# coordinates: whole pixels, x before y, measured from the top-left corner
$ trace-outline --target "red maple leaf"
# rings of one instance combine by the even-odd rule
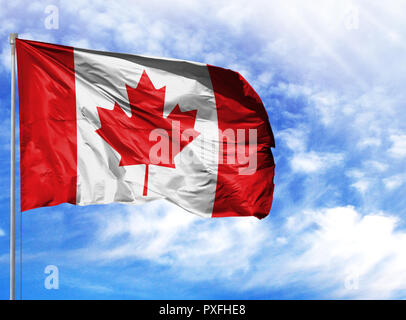
[[[145,71],[143,71],[140,81],[135,89],[127,85],[126,88],[131,109],[131,117],[128,117],[116,101],[113,110],[97,107],[100,120],[102,126],[96,132],[113,148],[121,155],[121,160],[118,166],[124,166],[144,164],[146,165],[143,195],[146,196],[148,187],[148,167],[150,164],[168,167],[175,168],[174,157],[200,133],[193,129],[194,127],[197,110],[182,112],[177,104],[171,113],[165,118],[163,116],[166,86],[156,89]],[[150,158],[150,152],[151,148],[158,143],[156,141],[168,144],[168,157]],[[160,133],[164,133],[154,140],[151,141],[151,132],[158,128]],[[187,129],[187,136],[183,135]]]

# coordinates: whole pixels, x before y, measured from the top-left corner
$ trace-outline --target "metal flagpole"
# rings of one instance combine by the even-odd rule
[[[11,33],[10,36],[9,41],[11,48],[11,151],[10,180],[10,300],[15,300],[15,40],[19,35],[16,33]]]

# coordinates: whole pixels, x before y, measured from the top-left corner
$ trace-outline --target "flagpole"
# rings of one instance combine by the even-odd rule
[[[11,48],[11,149],[10,182],[10,300],[15,300],[15,39],[18,37],[18,33],[11,33],[10,36],[9,41]]]

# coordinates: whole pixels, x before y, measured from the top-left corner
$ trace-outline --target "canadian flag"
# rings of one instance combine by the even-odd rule
[[[186,61],[88,50],[39,42],[16,39],[17,55],[20,127],[21,211],[46,206],[51,206],[66,202],[79,205],[104,204],[115,202],[136,204],[163,198],[197,215],[208,217],[247,216],[266,217],[270,211],[273,194],[274,162],[270,147],[274,147],[274,139],[266,111],[258,95],[240,74],[227,69]]]

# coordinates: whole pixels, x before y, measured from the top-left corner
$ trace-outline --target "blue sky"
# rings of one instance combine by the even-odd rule
[[[17,32],[24,38],[103,50],[177,58],[208,63],[237,70],[256,88],[266,107],[275,135],[276,187],[273,207],[269,216],[261,221],[251,218],[205,219],[193,216],[166,202],[156,202],[139,206],[118,205],[77,207],[68,204],[50,208],[36,209],[23,214],[23,298],[40,299],[158,299],[162,298],[197,299],[337,299],[406,298],[406,199],[405,195],[406,179],[406,90],[406,41],[405,3],[401,1],[293,1],[155,1],[2,1],[0,32],[0,106],[3,117],[0,121],[0,158],[3,164],[0,170],[0,298],[8,299],[9,263],[9,183],[10,69],[8,33]],[[46,290],[44,285],[46,265],[55,265],[59,268],[60,286],[59,290]],[[55,4],[59,11],[59,29],[46,29],[46,6]]]

